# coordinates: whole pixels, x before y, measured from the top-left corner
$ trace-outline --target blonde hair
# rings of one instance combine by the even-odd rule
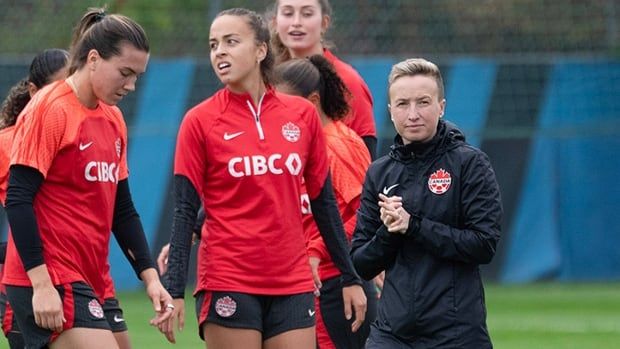
[[[410,58],[395,64],[393,66],[388,78],[388,90],[397,79],[406,76],[411,76],[420,75],[432,77],[436,82],[438,87],[438,96],[439,100],[444,100],[444,86],[441,73],[438,67],[433,63],[422,58]]]

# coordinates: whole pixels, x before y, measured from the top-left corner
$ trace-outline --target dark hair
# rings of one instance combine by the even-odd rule
[[[272,25],[271,29],[272,39],[272,46],[277,64],[292,59],[289,49],[284,44],[281,40],[277,32],[277,28],[273,24],[277,15],[277,10],[280,1],[276,0],[272,7],[266,11],[266,16]],[[321,15],[324,16],[326,15],[332,18],[333,10],[328,0],[316,0],[321,10]],[[334,44],[324,38],[323,47],[330,48],[334,46]]]
[[[17,117],[29,101],[30,97],[28,87],[28,79],[23,79],[11,88],[6,98],[3,102],[0,111],[0,130],[11,126],[16,123]]]
[[[50,79],[54,74],[67,65],[69,54],[66,50],[53,48],[54,49],[48,49],[37,55],[33,60],[30,66],[29,72],[28,81],[32,83],[39,89],[51,82]]]
[[[149,52],[149,43],[145,31],[141,26],[131,19],[125,16],[117,14],[106,14],[105,8],[90,8],[84,15],[74,29],[71,47],[71,61],[69,71],[69,75],[83,67],[86,63],[88,53],[94,48],[104,60],[120,54],[120,45],[125,42],[132,44],[137,49],[145,52]]]
[[[271,83],[271,77],[275,61],[272,49],[270,43],[270,33],[267,25],[262,16],[255,12],[244,8],[231,8],[223,11],[217,14],[216,18],[226,15],[241,17],[246,17],[248,20],[248,24],[250,28],[254,33],[256,45],[266,44],[267,52],[265,58],[261,61],[260,66],[261,75],[264,83],[268,85]]]
[[[276,84],[285,84],[301,96],[307,98],[314,92],[318,92],[322,110],[331,120],[341,120],[346,116],[349,110],[348,100],[349,92],[332,65],[326,58],[321,55],[313,55],[306,59],[293,59],[276,66],[274,74],[274,79]]]
[[[29,83],[32,83],[39,89],[51,82],[50,80],[53,75],[66,66],[68,59],[68,52],[61,49],[48,49],[35,56],[30,66],[28,77],[20,81],[11,88],[6,98],[3,102],[0,111],[0,129],[6,128],[15,124],[18,116],[30,100]]]

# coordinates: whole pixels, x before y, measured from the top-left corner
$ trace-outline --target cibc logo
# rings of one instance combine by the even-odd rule
[[[301,171],[302,166],[302,162],[299,154],[295,153],[288,154],[288,157],[278,153],[267,156],[259,155],[255,155],[239,157],[235,157],[229,160],[228,164],[228,168],[230,175],[236,178],[240,178],[246,176],[257,176],[269,173],[277,175],[281,175],[285,173],[285,169],[289,173],[294,176],[298,175]]]
[[[87,181],[92,182],[101,182],[118,183],[119,170],[119,166],[115,163],[110,163],[99,161],[91,161],[86,165],[84,174]]]

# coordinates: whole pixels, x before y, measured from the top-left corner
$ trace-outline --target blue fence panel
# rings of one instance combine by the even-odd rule
[[[533,148],[526,182],[524,186],[516,221],[512,228],[509,254],[501,279],[512,282],[537,280],[543,277],[556,277],[562,280],[599,280],[620,279],[620,217],[616,214],[620,208],[620,187],[615,179],[620,175],[620,162],[617,153],[620,148],[620,140],[615,133],[620,127],[620,64],[604,62],[585,63],[572,61],[559,63],[555,65],[547,87],[547,96],[541,111],[539,130]]]
[[[480,147],[482,140],[482,133],[486,124],[487,114],[494,85],[497,71],[497,63],[489,60],[479,59],[460,59],[453,62],[448,74],[445,74],[446,85],[446,89],[445,93],[447,102],[445,116],[446,120],[450,121],[456,124],[464,133],[468,142],[476,147]]]
[[[173,60],[162,60],[152,59],[144,78],[144,84],[138,92],[139,98],[133,125],[129,125],[130,140],[128,152],[128,158],[130,174],[129,181],[136,208],[141,217],[148,242],[152,245],[157,231],[169,181],[172,174],[172,165],[177,131],[184,114],[192,82],[195,65],[193,61],[187,59]],[[138,282],[129,264],[115,242],[111,242],[110,259],[112,274],[117,288],[125,289],[137,286]]]

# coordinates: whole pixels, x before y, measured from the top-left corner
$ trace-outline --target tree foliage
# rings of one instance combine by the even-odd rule
[[[475,0],[467,1],[445,0],[430,1],[424,0],[331,0],[335,14],[333,20],[334,26],[328,35],[342,53],[371,55],[446,54],[482,54],[486,55],[523,53],[534,54],[546,53],[617,54],[620,49],[620,5],[617,0]],[[49,47],[65,47],[69,45],[72,28],[87,7],[107,4],[110,12],[127,14],[144,26],[150,38],[153,55],[165,57],[178,56],[206,57],[210,20],[218,10],[233,7],[247,7],[262,13],[274,2],[267,0],[120,0],[98,1],[64,0],[0,0],[0,54],[31,54]]]

